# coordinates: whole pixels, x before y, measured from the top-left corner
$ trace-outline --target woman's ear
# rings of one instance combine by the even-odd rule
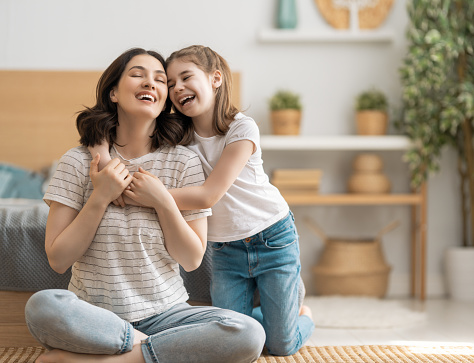
[[[222,74],[219,70],[215,70],[212,77],[212,85],[214,89],[215,89],[219,88],[222,84],[223,80],[222,78]]]
[[[109,96],[112,102],[117,103],[118,101],[115,95],[115,89],[113,88],[110,92]]]

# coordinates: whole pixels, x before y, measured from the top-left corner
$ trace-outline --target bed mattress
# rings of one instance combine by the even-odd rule
[[[0,290],[27,291],[37,291],[52,288],[67,288],[70,277],[70,269],[64,274],[59,274],[50,268],[44,248],[45,229],[49,208],[42,200],[18,199],[0,199]]]

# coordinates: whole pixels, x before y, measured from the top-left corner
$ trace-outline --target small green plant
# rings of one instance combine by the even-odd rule
[[[359,94],[356,98],[356,110],[359,111],[368,110],[372,110],[387,111],[388,104],[387,99],[384,93],[374,88],[363,92]]]
[[[300,96],[290,91],[282,90],[278,90],[272,97],[269,101],[270,110],[273,111],[285,109],[292,109],[301,110],[302,106],[300,100]]]

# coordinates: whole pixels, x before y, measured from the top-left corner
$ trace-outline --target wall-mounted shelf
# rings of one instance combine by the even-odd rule
[[[411,215],[412,227],[411,239],[412,251],[411,262],[412,268],[411,291],[413,296],[418,294],[421,300],[425,300],[426,280],[426,228],[427,219],[426,184],[423,184],[419,190],[412,193],[368,194],[323,194],[294,192],[290,193],[281,193],[289,205],[296,206],[327,205],[338,205],[342,206],[353,205],[409,205],[412,211]],[[410,139],[404,136],[358,136],[354,135],[340,136],[285,136],[261,135],[261,147],[263,151],[315,151],[313,152],[332,150],[361,151],[406,151],[412,146]]]
[[[365,43],[369,42],[376,43],[388,43],[393,41],[394,35],[392,32],[376,30],[362,30],[355,32],[348,30],[319,31],[315,30],[281,29],[264,29],[259,31],[258,36],[258,41],[265,43],[314,43],[318,42],[333,43],[349,43],[354,42]]]
[[[412,144],[408,137],[395,135],[391,136],[357,136],[353,135],[341,136],[285,136],[261,135],[261,146],[262,150],[401,150],[401,151],[409,149]]]
[[[405,194],[381,194],[375,195],[365,194],[318,194],[312,195],[308,193],[303,194],[281,193],[289,205],[297,205],[301,206],[308,205],[416,205],[420,205],[423,200],[421,195],[413,193]]]

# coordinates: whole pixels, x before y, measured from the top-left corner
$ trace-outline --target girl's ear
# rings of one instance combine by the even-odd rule
[[[219,70],[215,70],[212,77],[212,85],[214,89],[215,89],[219,88],[222,84],[223,79],[222,78],[222,74]]]
[[[115,88],[114,88],[110,91],[110,95],[109,95],[112,102],[117,103],[118,101],[115,95]]]

